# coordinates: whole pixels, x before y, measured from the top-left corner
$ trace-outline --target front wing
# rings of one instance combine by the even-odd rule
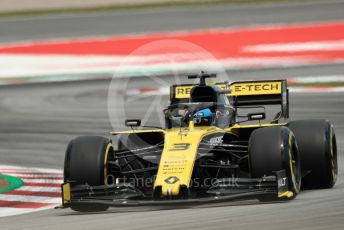
[[[102,204],[114,207],[141,206],[188,205],[186,204],[194,205],[208,203],[212,203],[236,200],[241,199],[250,199],[262,197],[269,197],[273,199],[287,199],[293,197],[293,192],[289,191],[288,186],[289,180],[284,169],[273,174],[275,175],[266,176],[259,178],[240,178],[236,179],[236,184],[235,189],[231,184],[230,186],[222,185],[207,189],[207,196],[197,197],[193,197],[186,199],[172,199],[154,200],[151,196],[147,196],[142,192],[129,184],[117,184],[113,186],[98,186],[80,185],[74,186],[69,182],[62,184],[62,205],[58,208],[67,208],[76,203],[91,204]]]

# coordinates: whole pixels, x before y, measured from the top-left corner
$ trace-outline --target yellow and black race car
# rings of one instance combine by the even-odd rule
[[[336,139],[333,127],[328,120],[303,120],[281,123],[280,120],[289,118],[289,98],[286,80],[253,81],[207,84],[205,79],[216,76],[212,74],[202,73],[188,78],[200,78],[199,84],[172,85],[170,93],[170,105],[163,111],[167,128],[139,129],[140,120],[126,120],[126,125],[131,127],[131,131],[113,132],[111,138],[95,136],[83,136],[73,139],[69,144],[65,155],[64,180],[62,187],[63,200],[62,207],[80,211],[101,211],[113,206],[197,204],[207,202],[220,202],[233,199],[286,200],[292,199],[304,188],[330,188],[335,185],[337,174],[337,158]],[[278,107],[276,116],[267,122],[266,105]],[[242,111],[249,111],[242,116]]]

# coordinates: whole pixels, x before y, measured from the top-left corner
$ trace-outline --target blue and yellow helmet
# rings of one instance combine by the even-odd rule
[[[197,111],[193,116],[193,120],[196,125],[210,125],[212,124],[214,117],[214,113],[213,115],[212,111],[208,108]]]

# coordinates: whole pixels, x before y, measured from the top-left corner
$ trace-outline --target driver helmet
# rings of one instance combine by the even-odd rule
[[[195,112],[193,116],[193,120],[196,125],[211,125],[213,121],[214,117],[214,115],[212,111],[208,108],[200,110],[196,112]]]

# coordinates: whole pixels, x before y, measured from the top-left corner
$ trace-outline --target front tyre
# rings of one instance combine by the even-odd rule
[[[64,174],[64,182],[73,182],[73,186],[87,184],[91,186],[95,186],[104,185],[107,174],[107,162],[113,151],[112,145],[110,140],[106,138],[97,136],[83,136],[73,139],[69,144],[65,155]],[[78,203],[76,204],[71,203],[70,209],[81,212],[89,212],[104,211],[108,209],[107,205],[92,204],[94,205]]]
[[[289,189],[293,194],[290,198],[294,198],[299,193],[301,184],[301,174],[299,154],[297,145],[295,141],[295,138],[291,130],[286,127],[280,126],[260,128],[252,132],[249,141],[249,162],[251,177],[256,178],[260,178],[266,175],[272,175],[276,171],[285,170],[288,178],[288,185]],[[264,201],[268,199],[260,199]]]

